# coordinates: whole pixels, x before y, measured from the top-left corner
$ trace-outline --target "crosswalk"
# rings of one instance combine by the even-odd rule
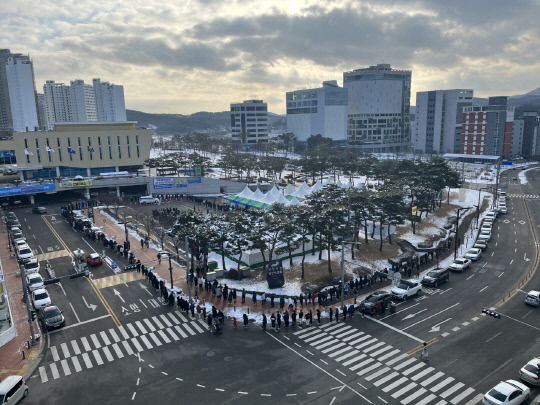
[[[201,333],[208,329],[203,319],[192,319],[177,310],[153,317],[135,321],[116,328],[101,331],[66,342],[51,346],[49,350],[54,361],[47,366],[39,366],[39,373],[42,383],[46,383],[50,378],[55,379],[108,363],[118,359],[173,342]]]
[[[95,286],[100,289],[117,285],[125,283],[144,279],[145,277],[142,272],[133,271],[129,272],[125,272],[120,274],[114,275],[92,280]]]
[[[40,254],[36,256],[36,257],[38,261],[42,261],[51,260],[57,258],[69,256],[71,254],[66,250],[59,250],[61,251],[57,251]]]
[[[300,330],[294,333],[299,338],[306,343],[350,370],[404,405],[414,405],[477,404],[483,396],[473,389],[428,365],[417,358],[401,351],[370,335],[344,323],[330,323],[319,327]]]
[[[523,198],[536,199],[540,198],[540,195],[532,194],[508,194],[507,196],[510,198],[514,197],[515,198]]]

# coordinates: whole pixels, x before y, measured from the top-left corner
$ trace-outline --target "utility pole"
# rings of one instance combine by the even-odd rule
[[[30,305],[29,298],[27,293],[26,272],[24,265],[20,265],[20,267],[23,289],[23,295],[27,310],[28,320],[30,328],[31,336],[31,340],[30,344],[33,346],[37,344],[36,338],[33,325],[32,312]]]
[[[186,279],[188,286],[189,298],[189,302],[191,303],[192,302],[191,291],[191,287],[192,279],[191,275],[189,271],[189,246],[188,237],[186,234],[185,239],[185,248],[186,268]]]

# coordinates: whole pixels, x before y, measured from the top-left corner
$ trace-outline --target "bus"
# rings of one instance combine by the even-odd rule
[[[124,177],[128,177],[130,176],[129,172],[125,171],[121,171],[117,172],[111,172],[101,173],[100,172],[99,177],[104,178],[111,178]]]
[[[165,176],[169,176],[178,174],[177,173],[177,169],[173,167],[160,167],[156,168],[156,173],[158,177]]]

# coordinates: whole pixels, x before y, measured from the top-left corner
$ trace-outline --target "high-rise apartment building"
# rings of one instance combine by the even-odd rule
[[[540,115],[535,111],[531,112],[524,112],[522,116],[514,119],[512,142],[512,154],[527,157],[536,156],[534,145],[533,146],[535,135],[540,127]]]
[[[267,104],[261,100],[246,100],[241,103],[231,103],[231,129],[233,142],[240,142],[243,144],[249,144],[264,143],[268,142],[268,119]]]
[[[20,54],[12,54],[9,49],[0,49],[0,131],[12,132],[16,131],[23,132],[36,130],[39,126],[36,103],[36,96],[33,66],[31,59],[27,56]]]
[[[293,133],[296,137],[297,141],[306,141],[310,136],[319,134],[335,141],[347,141],[347,133],[348,91],[346,88],[339,87],[336,80],[332,80],[323,82],[323,86],[319,88],[292,91],[286,93],[287,121],[287,132]]]
[[[480,155],[492,155],[496,156],[507,155],[512,152],[512,139],[514,115],[514,107],[507,106],[507,96],[500,96],[498,97],[490,97],[488,105],[482,106],[473,105],[463,108],[463,119],[461,135],[460,153]]]
[[[473,89],[452,89],[450,90],[441,90],[417,92],[416,97],[416,107],[415,128],[412,139],[415,150],[427,153],[454,153],[459,151],[455,148],[459,143],[462,126],[463,112],[463,108],[472,105],[473,93]]]
[[[97,120],[100,122],[123,122],[127,121],[126,114],[124,94],[124,90],[122,85],[109,84],[108,82],[101,82],[99,78],[93,80],[93,85],[95,96],[95,103],[97,111]]]
[[[411,144],[410,113],[410,101],[411,71],[392,69],[389,64],[378,64],[378,65],[343,73],[343,86],[348,89],[348,139],[351,144],[356,144],[363,149],[373,152],[393,152],[407,150]]]

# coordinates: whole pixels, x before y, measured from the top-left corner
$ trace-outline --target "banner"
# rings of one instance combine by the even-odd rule
[[[51,184],[35,185],[16,187],[0,188],[0,197],[4,196],[8,196],[24,194],[30,194],[42,192],[46,192],[55,191],[56,187],[54,183],[49,183]]]
[[[197,177],[193,178],[188,178],[188,184],[201,183],[202,183],[201,177]]]
[[[92,180],[83,180],[79,181],[75,181],[61,182],[59,183],[59,187],[63,188],[76,187],[83,187],[90,186],[94,183],[93,182]]]
[[[176,181],[176,188],[187,187],[187,178],[177,178]]]
[[[161,177],[159,178],[154,178],[153,181],[153,188],[156,189],[162,189],[173,188],[175,179],[171,177]]]

